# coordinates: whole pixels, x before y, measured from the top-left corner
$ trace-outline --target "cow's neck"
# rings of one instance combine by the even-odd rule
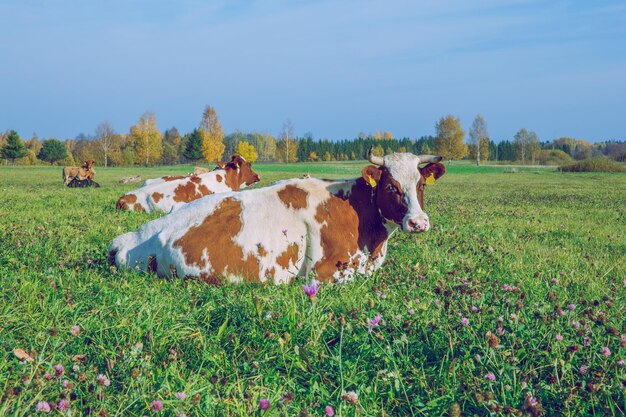
[[[381,214],[376,203],[376,194],[377,190],[369,186],[362,177],[351,181],[351,188],[347,197],[352,207],[357,214],[359,219],[358,232],[358,241],[360,249],[365,249],[374,256],[384,256],[385,244],[390,233],[387,228],[385,220]]]

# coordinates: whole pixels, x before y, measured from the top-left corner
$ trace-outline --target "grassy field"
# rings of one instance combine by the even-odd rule
[[[162,280],[152,275],[117,271],[106,264],[106,248],[113,238],[159,216],[114,211],[116,198],[135,186],[118,184],[118,179],[132,174],[147,178],[191,171],[191,167],[96,169],[100,189],[68,189],[62,185],[60,167],[0,167],[0,415],[52,414],[110,416],[175,415],[200,416],[321,416],[334,414],[343,416],[602,415],[623,415],[626,405],[626,174],[561,174],[549,169],[521,169],[517,174],[504,173],[505,168],[453,165],[438,183],[427,188],[425,198],[433,229],[419,236],[396,233],[391,239],[387,262],[374,276],[343,285],[323,285],[314,303],[303,292],[300,280],[289,286],[242,285],[216,288],[196,281]],[[357,176],[365,163],[257,165],[263,184],[304,174],[329,178]],[[372,327],[367,323],[380,313],[381,323]]]

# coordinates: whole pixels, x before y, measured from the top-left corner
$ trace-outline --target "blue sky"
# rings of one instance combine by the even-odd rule
[[[536,131],[542,141],[564,136],[590,140],[626,139],[626,1],[567,1],[495,0],[469,1],[237,1],[89,0],[66,1],[44,0],[0,0],[0,130],[15,129],[24,139],[36,132],[40,138],[72,138],[81,133],[92,134],[100,122],[108,120],[118,132],[127,132],[145,111],[155,112],[160,130],[175,126],[183,134],[197,127],[206,104],[214,106],[227,134],[236,130],[278,133],[287,119],[291,119],[297,134],[335,140],[355,137],[361,132],[389,131],[396,137],[416,137],[434,133],[434,123],[447,113],[459,116],[467,132],[477,112],[484,116],[493,140],[510,139],[521,127]]]

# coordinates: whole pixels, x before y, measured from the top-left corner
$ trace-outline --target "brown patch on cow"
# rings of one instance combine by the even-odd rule
[[[350,260],[350,255],[355,253],[358,249],[358,215],[350,205],[349,200],[344,200],[331,194],[329,199],[317,207],[315,216],[315,220],[321,224],[321,245],[323,249],[323,257],[315,263],[315,268],[319,279],[323,281],[329,281],[333,279],[333,275],[342,265],[347,264]]]
[[[190,178],[191,181],[197,184],[201,182],[202,180],[201,178],[195,175],[192,175]]]
[[[155,203],[158,203],[164,196],[163,194],[158,192],[154,192],[152,195],[152,197]]]
[[[400,183],[394,179],[386,167],[382,167],[366,166],[362,172],[362,178],[358,180],[365,182],[370,190],[370,195],[373,195],[373,200],[381,215],[386,219],[394,222],[400,225],[409,208],[404,201],[404,194]]]
[[[186,178],[185,176],[165,176],[161,178],[167,182],[178,180]]]
[[[116,204],[116,209],[121,210],[129,210],[131,205],[137,202],[137,196],[133,194],[126,194],[121,197],[118,200]]]
[[[174,247],[180,247],[187,264],[202,268],[207,266],[207,258],[213,270],[212,274],[206,274],[201,279],[207,282],[217,280],[226,273],[242,276],[248,281],[259,280],[259,260],[254,256],[244,256],[242,248],[233,241],[234,237],[241,231],[242,225],[241,215],[242,211],[241,202],[231,198],[224,199],[216,210],[204,219],[200,225],[191,227],[181,238],[174,242]]]
[[[262,244],[258,244],[257,248],[259,256],[261,257],[265,257],[267,255],[267,251],[265,249]]]
[[[360,179],[352,188],[349,198],[350,203],[357,213],[359,220],[359,234],[358,245],[361,250],[367,248],[370,254],[370,260],[373,260],[381,256],[382,249],[388,238],[388,234],[384,224],[384,219],[381,217],[380,212],[372,201],[371,191],[364,181]]]
[[[133,210],[136,212],[145,212],[145,210],[140,204],[136,204],[133,206]]]
[[[204,196],[211,194],[213,194],[212,193],[208,188],[206,185],[202,184],[198,186],[198,190],[201,195]]]
[[[273,266],[267,270],[265,274],[266,277],[271,276],[273,279],[273,277],[275,273],[275,267]]]
[[[217,182],[221,182],[223,181],[223,177],[221,175],[217,174],[216,177]]]
[[[277,193],[279,198],[287,208],[302,209],[307,207],[307,200],[308,192],[296,186],[292,185],[288,185]]]
[[[196,186],[196,183],[201,181],[201,179],[194,176],[188,181],[184,183],[177,186],[174,191],[174,195],[173,200],[176,202],[182,202],[187,203],[198,199],[204,196],[213,193],[203,184],[198,185],[200,186]]]
[[[148,272],[155,273],[157,272],[158,264],[156,256],[151,255],[151,256],[148,257],[148,261],[147,270]]]
[[[196,197],[196,186],[192,181],[188,181],[183,184],[178,185],[174,191],[174,195],[173,200],[176,202],[189,202],[194,200],[200,197]]]
[[[298,259],[298,255],[299,247],[296,243],[293,243],[288,246],[286,250],[279,255],[276,259],[276,263],[284,269],[288,270],[290,266],[290,263],[295,266]]]
[[[325,281],[332,281],[334,272],[343,270],[349,266],[358,266],[350,258],[359,250],[364,251],[366,247],[370,255],[370,261],[380,257],[382,248],[387,238],[387,234],[382,218],[378,212],[376,205],[372,203],[372,189],[363,179],[359,179],[347,195],[342,189],[316,208],[315,220],[322,224],[321,231],[321,245],[323,249],[323,257],[315,263],[315,268],[319,279]]]

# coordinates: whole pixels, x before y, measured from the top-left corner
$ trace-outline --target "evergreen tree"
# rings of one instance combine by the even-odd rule
[[[38,156],[37,154],[38,159],[45,161],[50,162],[51,165],[55,162],[65,159],[68,155],[67,153],[67,149],[64,144],[60,141],[56,139],[48,139],[43,141],[41,150],[40,150]]]
[[[4,159],[10,159],[14,164],[15,159],[19,159],[27,156],[28,152],[25,146],[22,142],[19,136],[16,131],[12,130],[8,133],[7,141],[1,150],[1,154]]]
[[[202,136],[197,128],[192,133],[185,135],[185,148],[183,152],[183,156],[189,160],[196,161],[203,158],[202,149]]]

